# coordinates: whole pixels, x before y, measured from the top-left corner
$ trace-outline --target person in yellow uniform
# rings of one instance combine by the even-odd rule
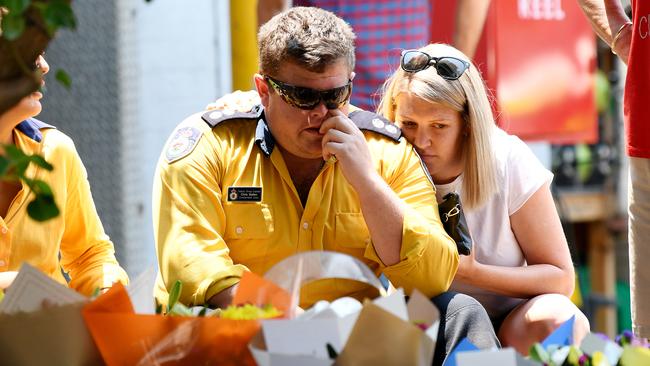
[[[434,187],[413,147],[401,137],[399,128],[374,113],[350,109],[348,105],[354,74],[354,35],[349,25],[332,13],[318,8],[296,7],[275,16],[259,30],[260,72],[253,77],[262,103],[249,113],[232,110],[213,110],[195,114],[183,121],[171,135],[161,155],[154,180],[153,197],[153,217],[159,267],[159,279],[155,297],[162,303],[167,302],[168,292],[178,279],[184,286],[179,300],[184,304],[222,307],[229,304],[242,274],[247,270],[262,274],[279,261],[295,253],[310,250],[326,250],[347,253],[364,262],[378,274],[383,273],[397,287],[403,287],[408,294],[415,288],[433,298],[447,290],[457,269],[459,259],[455,242],[446,234],[439,217]],[[473,299],[451,315],[466,314],[441,325],[442,348],[475,333],[486,340],[480,346],[489,347],[498,344],[485,310]],[[329,292],[350,290],[331,286]],[[322,298],[332,298],[333,293],[322,293]]]
[[[29,263],[56,280],[87,296],[91,295],[97,289],[106,289],[116,282],[128,283],[128,277],[115,258],[113,244],[105,233],[95,208],[91,193],[86,171],[71,139],[54,127],[32,118],[40,113],[42,93],[34,92],[24,98],[16,105],[0,115],[0,145],[16,145],[26,154],[39,154],[55,168],[51,172],[31,164],[26,173],[28,177],[42,180],[50,186],[60,213],[57,217],[44,222],[38,222],[28,217],[27,206],[33,197],[25,183],[0,179],[0,288],[9,287],[22,263]],[[45,75],[50,67],[42,56],[38,57],[37,65]],[[68,275],[69,281],[62,275],[62,270]],[[0,155],[5,153],[0,146]]]

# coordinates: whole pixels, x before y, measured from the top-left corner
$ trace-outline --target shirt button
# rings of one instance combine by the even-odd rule
[[[241,234],[242,234],[244,230],[243,227],[239,226],[238,225],[235,229],[236,234],[240,235]]]
[[[304,222],[302,226],[303,226],[303,229],[307,230],[309,228],[309,224],[308,222]]]
[[[0,231],[2,234],[6,234],[8,231],[8,229],[4,227],[2,227],[2,229]]]

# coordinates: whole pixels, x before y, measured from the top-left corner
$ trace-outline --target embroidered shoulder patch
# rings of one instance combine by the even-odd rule
[[[194,127],[183,127],[176,130],[166,146],[165,156],[168,163],[172,163],[186,156],[192,152],[202,135],[201,131]]]

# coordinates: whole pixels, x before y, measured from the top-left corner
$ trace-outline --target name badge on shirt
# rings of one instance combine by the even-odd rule
[[[262,198],[262,187],[228,187],[228,201],[235,202],[261,202]]]

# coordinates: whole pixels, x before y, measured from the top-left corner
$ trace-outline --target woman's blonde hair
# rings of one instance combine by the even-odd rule
[[[396,98],[401,93],[410,93],[428,102],[439,104],[460,112],[465,123],[462,151],[464,164],[463,171],[463,205],[468,208],[478,208],[497,191],[497,169],[492,146],[492,136],[496,127],[484,82],[475,66],[463,53],[451,46],[444,44],[431,44],[419,49],[433,57],[451,56],[468,61],[471,65],[459,79],[450,81],[440,77],[433,66],[415,73],[406,72],[400,68],[385,82],[381,101],[378,108],[378,113],[395,122]]]

